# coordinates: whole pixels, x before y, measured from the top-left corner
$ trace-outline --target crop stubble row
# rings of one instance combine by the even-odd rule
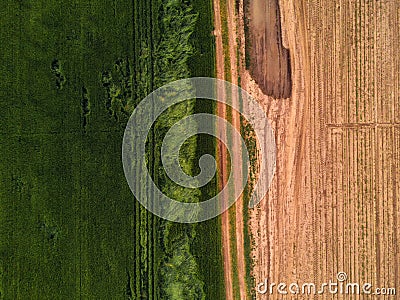
[[[257,230],[252,230],[254,243],[253,258],[255,262],[253,273],[257,281],[267,278],[274,281],[295,279],[299,281],[321,283],[335,278],[338,272],[345,271],[352,282],[370,282],[377,286],[385,287],[399,286],[398,221],[400,176],[399,171],[400,120],[398,34],[400,6],[394,1],[307,1],[280,1],[285,16],[286,30],[292,57],[301,58],[299,52],[305,54],[304,61],[293,59],[294,93],[292,99],[276,101],[268,98],[262,100],[276,133],[278,158],[276,174],[267,197],[256,209],[250,222]],[[299,131],[306,139],[306,146],[296,139],[294,125],[299,128],[304,125],[304,131]],[[303,105],[306,109],[305,119],[301,119],[301,108],[295,105]],[[299,73],[306,82],[303,88],[301,79],[295,80]],[[300,28],[302,21],[306,22],[304,29]],[[257,95],[257,89],[249,90]],[[294,112],[298,108],[299,116]]]
[[[312,177],[312,191],[314,223],[314,250],[314,277],[321,282],[341,271],[346,271],[351,279],[387,286],[399,285],[398,270],[398,187],[399,183],[398,160],[399,129],[398,122],[399,110],[398,39],[398,17],[399,5],[394,1],[339,1],[335,2],[308,2],[310,42],[311,78],[310,124],[312,129],[310,173]]]

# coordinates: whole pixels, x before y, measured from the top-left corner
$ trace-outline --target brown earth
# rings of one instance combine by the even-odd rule
[[[232,278],[231,250],[230,239],[229,212],[227,211],[222,214],[221,219],[222,251],[224,266],[224,278],[226,289],[226,299],[233,299]],[[219,0],[213,1],[214,7],[214,24],[215,28],[214,33],[216,41],[216,78],[224,80],[225,78],[223,49],[220,7]],[[219,173],[218,183],[221,189],[227,182],[228,172],[225,170],[228,157],[226,150],[220,142],[217,148],[218,159],[217,161],[220,172]],[[226,116],[226,106],[219,102],[217,104],[217,115],[224,117]],[[218,121],[217,126],[218,136],[226,136],[226,129],[224,123],[219,123]],[[218,97],[224,97],[224,94],[218,94]],[[223,200],[227,202],[227,198]]]
[[[265,95],[271,96],[275,98],[287,98],[291,97],[292,87],[290,56],[289,50],[284,47],[282,39],[281,18],[278,0],[245,0],[245,15],[248,16],[249,38],[247,42],[248,48],[248,52],[250,55],[250,73]]]
[[[244,249],[243,245],[244,241],[243,199],[241,196],[231,209],[222,214],[222,237],[225,277],[226,295],[226,299],[247,299],[247,295],[245,277],[241,274],[245,274]],[[238,83],[238,63],[236,54],[238,49],[236,32],[234,28],[237,26],[237,22],[235,12],[235,0],[226,0],[226,12],[224,12],[229,29],[228,45],[223,45],[220,4],[219,0],[214,0],[214,12],[216,43],[216,60],[217,78],[222,79],[230,78],[232,83]],[[232,137],[232,142],[231,149],[236,149],[232,153],[232,161],[231,165],[232,175],[234,179],[234,188],[240,187],[242,180],[242,154],[240,150],[240,142],[236,139]],[[228,171],[226,167],[227,159],[227,154],[220,145],[218,148],[220,173],[219,178],[220,187],[226,186],[228,177]],[[235,235],[236,243],[231,243],[230,216],[235,209]],[[240,132],[240,115],[236,111],[232,111],[231,118],[232,125]],[[231,69],[229,74],[225,74],[224,46],[228,48],[230,53],[229,62]],[[228,120],[228,114],[225,104],[217,103],[217,114],[222,117]],[[217,129],[220,136],[227,135],[226,128],[223,124],[217,124]],[[233,285],[235,284],[233,278],[234,272],[238,277],[239,292],[235,296]],[[232,104],[238,105],[239,100],[236,94],[232,92]],[[237,259],[233,265],[232,258],[232,251],[236,251]],[[229,195],[228,193],[225,200],[227,204]],[[220,96],[218,97],[224,97],[224,90]]]
[[[268,195],[256,208],[250,211],[250,226],[253,248],[251,253],[254,264],[252,272],[257,284],[267,278],[274,283],[313,282],[318,285],[336,279],[336,274],[342,271],[347,273],[349,282],[372,283],[373,287],[395,287],[400,290],[399,263],[400,171],[400,74],[399,33],[400,3],[395,1],[369,1],[363,0],[341,1],[281,0],[282,44],[290,50],[292,93],[289,99],[278,99],[266,95],[245,67],[245,42],[243,10],[244,6],[241,0],[237,14],[231,11],[232,19],[236,22],[237,46],[239,50],[238,65],[232,64],[232,69],[236,68],[241,85],[262,104],[276,134],[277,152],[277,170]],[[242,296],[233,298],[232,281],[226,283],[227,299],[246,299]],[[257,295],[257,299],[282,299],[274,290],[274,295]],[[223,52],[217,46],[217,64],[223,62]],[[359,299],[365,296],[337,295],[338,298]],[[226,263],[226,273],[231,274],[237,267]],[[238,250],[238,264],[243,263],[243,256],[248,254]],[[264,57],[264,50],[260,48],[253,56]],[[229,262],[231,253],[224,251],[224,259]],[[330,300],[333,295],[325,294],[317,297]],[[297,295],[301,299],[311,299],[313,295]],[[238,205],[236,216],[241,212]],[[236,51],[229,52],[236,57]],[[230,231],[224,230],[225,237]],[[246,274],[239,273],[239,278]]]

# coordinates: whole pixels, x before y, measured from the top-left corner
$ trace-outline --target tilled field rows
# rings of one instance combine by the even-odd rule
[[[395,98],[398,94],[399,78],[399,57],[396,52],[399,39],[399,31],[395,29],[398,24],[398,4],[394,1],[338,1],[328,4],[324,1],[317,4],[309,5],[311,38],[313,60],[318,70],[316,87],[322,92],[321,96],[324,100],[326,116],[325,121],[330,124],[381,123],[390,123],[399,122],[400,118],[399,103]],[[324,83],[324,90],[320,85]]]
[[[280,0],[283,41],[290,51],[292,78],[292,96],[287,99],[277,99],[264,95],[244,66],[244,27],[239,18],[240,56],[239,62],[241,85],[261,102],[275,131],[277,148],[277,166],[275,175],[267,196],[254,210],[250,210],[250,229],[252,236],[252,274],[257,284],[267,279],[271,282],[313,282],[317,285],[336,280],[337,272],[347,272],[348,282],[370,283],[375,287],[400,288],[399,265],[400,167],[400,129],[399,26],[400,2],[393,0],[380,1],[358,0]],[[276,292],[270,296],[258,294],[256,298],[282,299]],[[331,299],[332,295],[327,293],[319,298]],[[261,50],[251,55],[264,56]],[[350,299],[364,296],[346,295]],[[243,1],[239,1],[239,8],[243,8]],[[313,297],[309,295],[300,298],[308,299]],[[258,30],[249,26],[250,31]]]
[[[395,1],[307,1],[311,72],[310,117],[311,138],[310,142],[311,158],[310,172],[312,180],[313,225],[314,233],[313,265],[314,277],[320,282],[335,277],[338,272],[345,271],[352,282],[370,282],[376,287],[399,287],[399,250],[398,237],[400,230],[398,219],[399,215],[400,183],[399,160],[400,150],[399,53],[399,18],[400,4]]]
[[[334,276],[337,271],[346,270],[349,276],[365,282],[379,282],[388,286],[395,286],[398,272],[397,258],[398,206],[397,202],[399,175],[396,171],[398,167],[394,164],[398,160],[400,151],[397,149],[400,137],[398,128],[387,126],[381,126],[374,128],[332,128],[328,130],[327,156],[326,171],[322,196],[324,200],[320,205],[324,214],[320,216],[319,228],[317,232],[322,238],[319,254],[320,267],[325,274]]]

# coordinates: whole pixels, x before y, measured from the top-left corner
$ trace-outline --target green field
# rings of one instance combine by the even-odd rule
[[[164,221],[147,212],[132,196],[122,171],[121,152],[122,136],[130,113],[138,102],[154,89],[168,82],[185,77],[214,75],[214,41],[212,35],[212,3],[208,0],[179,1],[167,0],[37,1],[5,0],[1,13],[0,118],[0,299],[224,299],[219,218],[194,225],[182,225]],[[165,190],[170,188],[159,163],[160,142],[172,116],[180,117],[198,111],[213,112],[213,104],[192,100],[183,107],[177,107],[161,118],[150,135],[148,147],[149,167],[155,181]],[[196,160],[203,152],[214,152],[213,140],[201,136],[188,143],[184,158],[190,173],[196,173]],[[198,191],[192,191],[200,201],[215,192],[215,182]]]

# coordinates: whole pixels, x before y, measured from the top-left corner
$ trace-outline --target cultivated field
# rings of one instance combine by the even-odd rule
[[[212,7],[209,1],[197,0],[186,3],[166,0],[136,1],[44,1],[6,1],[3,5],[1,21],[0,126],[0,299],[203,299],[224,298],[219,219],[195,225],[182,225],[164,221],[150,213],[134,199],[129,189],[122,169],[121,154],[122,137],[129,115],[139,101],[156,88],[171,81],[192,76],[214,76],[214,39],[212,35]],[[158,121],[148,137],[148,167],[154,179],[165,192],[173,190],[178,200],[200,200],[215,192],[215,182],[201,190],[185,190],[172,187],[160,165],[159,152],[163,135],[171,121],[197,111],[213,112],[213,105],[192,101],[171,109]],[[202,153],[215,151],[211,139],[201,137],[188,141],[182,155],[185,172],[197,172],[197,159]]]
[[[399,18],[400,4],[395,1],[305,1],[279,0],[282,39],[277,39],[290,52],[292,92],[290,99],[274,98],[264,94],[266,90],[254,76],[260,76],[253,72],[264,62],[266,51],[259,44],[262,27],[268,32],[271,19],[264,18],[265,25],[260,25],[260,16],[251,15],[260,11],[256,0],[238,3],[235,11],[220,12],[235,20],[234,33],[238,38],[237,50],[230,52],[230,56],[239,54],[237,69],[240,84],[262,103],[276,133],[277,151],[277,171],[268,195],[254,210],[248,210],[251,235],[252,275],[254,279],[250,286],[255,297],[255,285],[267,278],[273,283],[314,282],[317,286],[335,279],[338,272],[347,272],[348,282],[371,283],[374,288],[400,287],[399,266],[399,233],[400,199],[399,144],[400,140],[399,61]],[[271,0],[264,3],[267,15],[276,14],[277,2]],[[257,299],[281,299],[274,288],[274,295],[256,295]],[[340,298],[355,299],[367,297],[353,295],[335,296]],[[226,272],[237,273],[239,268],[233,264]],[[236,256],[237,265],[247,258]],[[245,299],[237,294],[230,299]],[[307,299],[314,296],[300,295],[297,297]],[[319,298],[333,298],[328,293]],[[225,252],[225,260],[232,260]]]

